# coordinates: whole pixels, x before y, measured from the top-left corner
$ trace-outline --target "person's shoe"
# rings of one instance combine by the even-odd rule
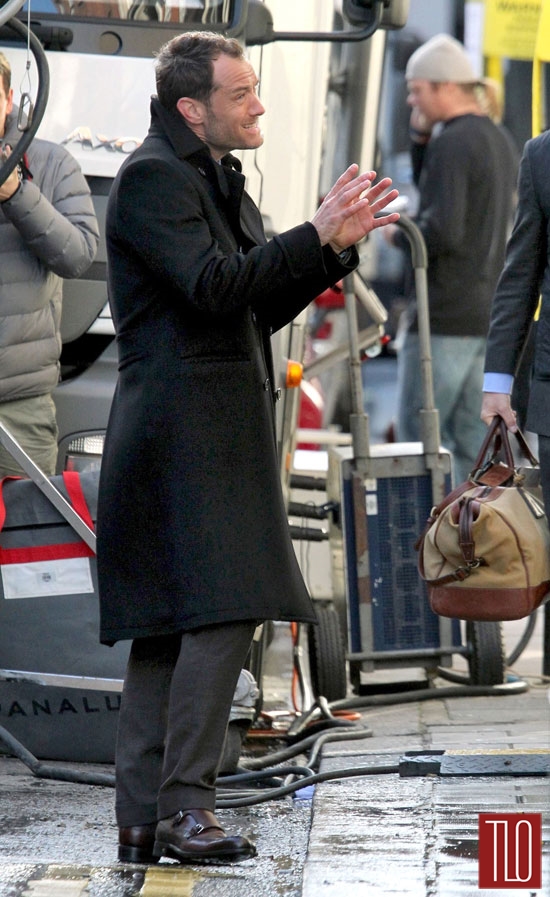
[[[158,857],[153,854],[157,822],[144,825],[119,828],[119,838],[118,857],[119,861],[130,863],[134,863],[153,864],[158,862]]]
[[[177,860],[182,863],[199,864],[212,864],[231,863],[255,856],[256,848],[249,840],[241,836],[227,836],[213,812],[203,809],[192,809],[179,812],[175,815],[159,821],[156,831],[153,853],[158,857],[165,856]]]

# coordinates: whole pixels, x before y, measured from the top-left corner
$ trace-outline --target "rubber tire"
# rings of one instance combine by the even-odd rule
[[[347,695],[347,669],[344,642],[338,613],[332,604],[316,604],[316,609],[318,624],[308,626],[308,649],[311,684],[315,698],[323,697],[329,702],[344,699]]]
[[[504,649],[502,626],[501,622],[466,621],[466,642],[468,650],[468,661],[471,685],[493,685],[502,684],[505,680],[506,659]]]

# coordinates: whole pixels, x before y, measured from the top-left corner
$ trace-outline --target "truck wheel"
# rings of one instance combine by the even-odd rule
[[[466,621],[466,638],[471,685],[495,685],[504,683],[505,669],[505,657],[501,622]]]
[[[312,687],[315,697],[323,697],[329,702],[344,699],[347,694],[347,673],[344,643],[338,613],[332,604],[316,604],[318,624],[308,626],[308,646],[310,671]]]

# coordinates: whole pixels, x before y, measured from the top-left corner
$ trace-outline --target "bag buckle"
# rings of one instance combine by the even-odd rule
[[[455,572],[455,576],[457,580],[462,581],[470,576],[473,570],[474,570],[485,564],[484,559],[482,558],[474,558],[473,560],[468,562],[463,566],[456,568]]]

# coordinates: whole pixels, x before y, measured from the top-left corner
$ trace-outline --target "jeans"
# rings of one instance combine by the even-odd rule
[[[432,369],[434,386],[434,403],[439,412],[440,442],[453,454],[453,479],[455,485],[467,479],[487,431],[485,425],[480,419],[485,350],[485,337],[435,335],[431,336]],[[398,355],[398,378],[397,439],[404,442],[421,440],[419,411],[424,405],[418,333],[407,332]]]

